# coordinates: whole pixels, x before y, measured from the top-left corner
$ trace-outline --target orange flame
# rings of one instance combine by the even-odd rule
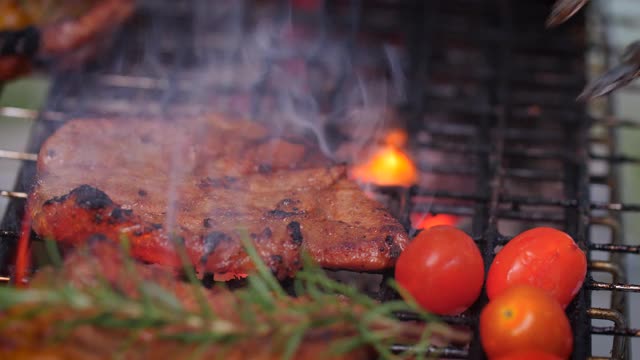
[[[448,214],[427,214],[415,213],[411,215],[411,223],[415,229],[427,229],[439,225],[447,225],[454,226],[458,223],[459,219],[457,216]]]
[[[370,159],[365,163],[354,167],[352,171],[352,176],[357,180],[368,183],[372,183],[383,186],[411,186],[417,182],[418,174],[417,168],[410,158],[401,148],[406,144],[407,138],[407,134],[402,130],[393,130],[387,134],[385,141],[385,145],[376,151]]]

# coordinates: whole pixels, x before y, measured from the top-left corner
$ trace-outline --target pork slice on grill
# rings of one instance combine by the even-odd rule
[[[323,268],[361,271],[377,271],[392,266],[409,240],[406,232],[381,204],[367,197],[347,176],[345,166],[333,164],[320,153],[314,143],[300,136],[276,137],[263,126],[255,122],[211,116],[178,121],[159,121],[132,119],[73,120],[65,124],[47,140],[41,149],[38,160],[38,180],[29,200],[34,231],[42,237],[77,246],[96,234],[129,241],[133,255],[140,260],[177,267],[182,265],[177,248],[184,246],[189,259],[200,273],[233,274],[249,272],[253,267],[241,243],[241,236],[252,240],[260,255],[279,278],[291,277],[300,266],[300,252],[305,249]]]

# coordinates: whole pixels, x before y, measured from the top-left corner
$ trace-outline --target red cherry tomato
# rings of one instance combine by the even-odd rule
[[[433,313],[451,315],[461,313],[474,303],[478,297],[482,288],[484,277],[484,265],[482,257],[473,239],[462,231],[452,226],[438,225],[420,232],[405,249],[397,260],[395,272],[395,279],[424,309]]]
[[[496,358],[495,360],[562,360],[564,359],[554,354],[547,353],[540,351],[532,350],[530,351],[525,351],[512,353],[507,355]]]
[[[519,284],[528,284],[547,290],[565,309],[580,289],[584,281],[587,270],[587,262],[585,254],[568,234],[552,228],[538,227],[521,233],[506,244],[503,249],[498,252],[487,274],[487,296],[492,299],[510,287]]]
[[[485,351],[490,359],[496,359],[525,350],[535,350],[557,355],[565,360],[571,353],[573,345],[572,331],[564,310],[552,296],[542,289],[528,285],[518,285],[508,289],[489,302],[482,311],[480,317],[480,332],[481,342]]]

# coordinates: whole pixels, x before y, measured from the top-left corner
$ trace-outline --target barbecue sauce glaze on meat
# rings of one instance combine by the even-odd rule
[[[279,278],[291,277],[301,265],[300,254],[305,249],[323,268],[361,271],[376,271],[392,266],[409,240],[405,230],[379,203],[367,197],[354,182],[348,179],[345,166],[333,164],[322,155],[315,144],[300,136],[276,137],[259,123],[215,116],[172,121],[128,119],[80,119],[67,122],[42,145],[38,160],[38,179],[30,199],[33,219],[33,230],[42,237],[73,245],[82,244],[93,235],[100,234],[112,239],[128,239],[133,256],[143,261],[175,267],[182,266],[175,245],[185,245],[187,255],[199,273],[232,274],[249,272],[253,267],[241,244],[243,233],[251,239],[264,261]]]

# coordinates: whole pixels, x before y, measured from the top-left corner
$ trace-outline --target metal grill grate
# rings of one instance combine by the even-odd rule
[[[377,189],[394,213],[410,229],[411,213],[453,214],[468,221],[470,233],[481,247],[487,268],[497,247],[504,244],[521,229],[545,224],[567,230],[587,252],[608,252],[611,259],[591,261],[589,280],[568,309],[575,336],[574,360],[591,356],[591,334],[613,336],[612,358],[631,358],[625,344],[628,336],[640,336],[640,329],[628,328],[625,292],[640,292],[640,285],[627,284],[620,254],[640,254],[640,247],[622,244],[621,212],[640,212],[640,204],[620,204],[616,167],[621,164],[639,164],[640,159],[619,155],[616,146],[616,130],[621,127],[640,127],[634,121],[615,118],[610,107],[595,116],[574,101],[586,80],[585,56],[587,50],[611,51],[607,43],[592,43],[587,36],[583,12],[557,30],[543,30],[551,1],[514,2],[507,0],[403,1],[351,1],[327,1],[319,24],[330,22],[354,43],[362,37],[400,43],[407,61],[406,101],[399,106],[411,138],[413,154],[421,170],[423,183],[410,189],[387,187]],[[55,75],[46,107],[38,113],[18,108],[0,108],[0,114],[35,122],[27,153],[0,149],[0,158],[24,162],[15,189],[0,189],[0,196],[12,199],[0,230],[0,260],[9,281],[8,265],[24,208],[24,199],[35,174],[36,154],[43,140],[67,119],[77,116],[191,112],[192,81],[199,75],[189,71],[203,56],[192,40],[194,30],[188,27],[194,8],[190,1],[144,2],[138,16],[125,28],[109,56],[81,71]],[[468,347],[429,350],[446,358],[483,358],[477,337]],[[485,295],[462,317],[444,319],[476,330],[478,313],[487,300]],[[232,98],[239,91],[216,80],[215,76],[201,87]],[[611,308],[591,308],[591,294],[597,291],[611,293]],[[593,185],[604,185],[612,191],[608,202],[591,202],[590,192]],[[253,112],[261,111],[260,100],[269,93],[259,86],[248,87]],[[606,240],[590,236],[594,227],[607,227],[611,234]],[[592,275],[602,272],[612,274],[612,282],[594,281]],[[606,164],[605,171],[590,173],[589,165],[594,162]],[[613,326],[591,326],[591,318],[613,321]],[[224,43],[224,39],[213,35],[208,43]],[[605,151],[594,151],[594,144],[604,144]],[[398,314],[409,321],[412,314]],[[382,290],[382,297],[394,295]]]

